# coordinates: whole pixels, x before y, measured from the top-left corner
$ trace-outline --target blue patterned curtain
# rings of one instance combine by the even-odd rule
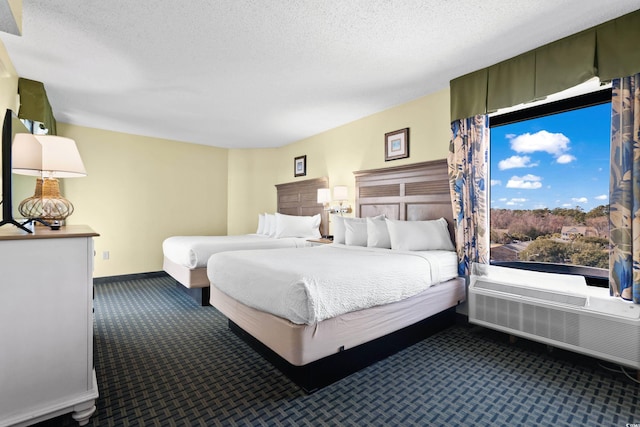
[[[640,73],[633,76],[613,80],[611,142],[610,210],[610,241],[611,245],[610,266],[610,290],[612,295],[640,303]]]
[[[458,271],[460,276],[469,276],[472,262],[489,264],[489,233],[487,191],[489,134],[488,115],[479,115],[474,117],[455,121],[451,123],[452,134],[448,157],[448,170],[455,223],[455,235],[458,258]]]

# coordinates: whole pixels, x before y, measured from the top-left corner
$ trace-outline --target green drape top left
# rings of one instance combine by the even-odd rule
[[[56,121],[44,87],[43,83],[36,81],[23,78],[19,78],[18,83],[18,93],[20,96],[20,105],[18,117],[22,119],[26,119],[43,123],[48,130],[48,135],[56,135]]]

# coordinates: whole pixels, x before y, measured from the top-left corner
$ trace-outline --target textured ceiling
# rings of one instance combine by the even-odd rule
[[[19,75],[44,83],[58,122],[222,147],[275,147],[285,145],[447,87],[449,80],[638,9],[639,0],[334,0],[194,0],[183,2],[164,0],[113,1],[95,0],[23,0],[23,36],[0,32],[0,36]]]

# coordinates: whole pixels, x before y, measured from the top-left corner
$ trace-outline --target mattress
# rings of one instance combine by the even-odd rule
[[[296,324],[282,318],[247,306],[230,297],[215,287],[211,286],[210,304],[241,328],[267,346],[292,365],[302,366],[325,357],[370,341],[401,329],[455,306],[465,300],[465,287],[463,278],[455,278],[448,281],[434,285],[414,296],[397,302],[348,313],[312,325]]]
[[[252,249],[294,248],[306,246],[307,243],[305,238],[276,238],[258,234],[248,234],[244,235],[218,236],[173,236],[168,238],[163,241],[163,252],[165,257],[174,263],[189,268],[201,268],[205,267],[210,256],[219,252]]]
[[[189,268],[176,263],[165,257],[163,259],[163,270],[186,288],[206,288],[210,286],[210,283],[206,273],[206,267],[194,268]]]
[[[299,249],[284,249],[265,251],[256,250],[216,253],[208,261],[207,274],[213,286],[243,304],[299,324],[312,324],[350,312],[403,300],[419,293],[435,284],[447,281],[457,276],[457,257],[454,251],[404,251],[333,244]]]

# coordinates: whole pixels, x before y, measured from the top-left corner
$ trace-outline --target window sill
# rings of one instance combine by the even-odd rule
[[[609,288],[609,271],[605,269],[567,264],[559,264],[538,262],[516,261],[491,261],[490,264],[498,266],[550,273],[565,274],[584,276],[588,286],[593,286],[605,288]]]

